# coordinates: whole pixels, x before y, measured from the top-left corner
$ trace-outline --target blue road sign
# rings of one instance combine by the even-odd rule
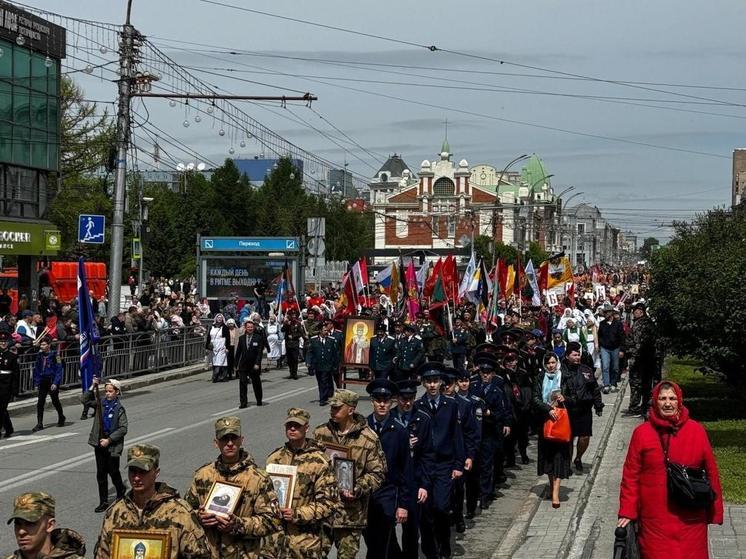
[[[201,251],[250,252],[299,252],[299,238],[275,237],[202,237],[200,245]]]
[[[101,215],[86,215],[80,214],[79,219],[78,241],[81,243],[92,244],[103,244],[105,241],[105,216]]]

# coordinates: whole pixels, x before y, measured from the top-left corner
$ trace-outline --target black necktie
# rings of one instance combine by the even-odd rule
[[[375,422],[375,429],[377,434],[380,435],[382,430],[382,424],[379,422]]]
[[[430,402],[431,410],[435,413],[437,410],[437,404],[435,400],[431,400]]]

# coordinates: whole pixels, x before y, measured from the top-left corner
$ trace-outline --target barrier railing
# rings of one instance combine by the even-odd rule
[[[130,334],[102,337],[97,347],[99,358],[102,364],[102,373],[104,377],[126,378],[146,372],[155,372],[198,363],[205,360],[205,343],[204,328],[196,327],[183,327],[178,329],[138,332]],[[64,370],[61,388],[80,385],[80,349],[78,343],[64,342],[52,342],[52,348],[61,356]],[[20,390],[21,395],[33,392],[33,369],[39,350],[34,347],[29,348],[21,346],[19,350],[19,362],[21,374]]]

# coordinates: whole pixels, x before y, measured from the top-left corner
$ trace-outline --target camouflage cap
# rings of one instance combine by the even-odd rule
[[[233,416],[227,416],[218,419],[215,424],[215,435],[218,440],[228,435],[235,435],[239,437],[241,436],[241,422],[239,417]]]
[[[307,425],[310,420],[310,413],[304,409],[295,407],[292,407],[287,410],[287,417],[284,423],[286,424],[291,423],[295,423],[301,425]]]
[[[9,518],[8,523],[9,524],[16,519],[20,519],[29,522],[36,522],[45,515],[51,517],[55,517],[55,499],[50,495],[43,492],[32,492],[22,494],[16,497],[14,501],[14,506],[13,515]]]
[[[144,444],[138,444],[129,448],[127,454],[127,468],[132,467],[147,471],[154,469],[159,467],[159,462],[160,452],[159,448],[152,445]]]
[[[333,396],[329,401],[330,406],[335,407],[344,404],[348,405],[352,407],[356,407],[358,402],[359,398],[358,394],[349,390],[343,389],[339,389],[335,391]]]

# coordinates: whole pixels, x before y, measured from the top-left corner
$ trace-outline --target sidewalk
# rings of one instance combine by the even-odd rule
[[[579,540],[576,536],[583,511],[588,503],[594,481],[599,469],[601,460],[610,436],[626,390],[626,382],[619,392],[604,396],[604,415],[600,418],[594,417],[594,432],[589,449],[583,457],[584,474],[575,474],[562,482],[561,499],[561,509],[553,509],[549,500],[544,498],[544,491],[548,483],[545,475],[540,478],[534,477],[534,486],[529,495],[520,514],[515,519],[508,533],[492,556],[493,559],[526,559],[558,557],[579,557],[580,555],[568,554],[569,548]]]

